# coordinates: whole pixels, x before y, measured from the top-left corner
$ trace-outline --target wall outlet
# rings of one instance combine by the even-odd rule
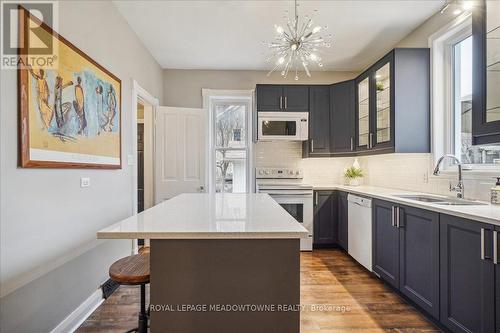
[[[80,179],[80,184],[81,188],[88,187],[90,186],[90,178],[86,177],[84,177]]]
[[[424,183],[428,183],[429,179],[429,175],[427,171],[423,173],[423,177],[422,179]]]
[[[128,154],[127,157],[127,161],[129,166],[132,166],[134,163],[134,156],[132,154]]]

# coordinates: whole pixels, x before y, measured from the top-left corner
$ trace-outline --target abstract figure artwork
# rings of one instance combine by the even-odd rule
[[[19,36],[22,40],[24,47],[20,52],[20,57],[30,58],[30,36],[29,26],[32,20],[42,28],[46,38],[51,38],[57,51],[56,65],[48,67],[30,65],[28,61],[19,68],[20,141],[20,166],[25,167],[84,168],[121,168],[121,81],[65,39],[25,11],[21,11],[21,23]]]

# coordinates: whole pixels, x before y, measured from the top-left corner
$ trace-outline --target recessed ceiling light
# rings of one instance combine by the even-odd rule
[[[458,9],[455,9],[453,12],[454,15],[458,15],[462,13],[462,10]]]

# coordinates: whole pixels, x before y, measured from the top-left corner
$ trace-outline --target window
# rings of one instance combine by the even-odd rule
[[[472,35],[452,45],[453,49],[451,53],[453,58],[453,104],[452,104],[454,124],[454,154],[461,159],[462,163],[472,166],[476,165],[498,165],[500,168],[500,146],[485,145],[483,146],[473,146],[472,143],[472,48]]]
[[[496,174],[500,169],[500,146],[483,145],[479,146],[472,146],[472,93],[472,60],[473,56],[472,37],[472,21],[470,15],[461,15],[430,37],[429,42],[432,58],[432,149],[434,162],[444,154],[453,154],[460,159],[465,169],[479,172],[489,178],[489,171]],[[451,164],[445,165],[445,169],[456,172],[456,167]]]
[[[204,108],[209,115],[209,133],[208,166],[207,174],[209,191],[213,193],[248,193],[253,189],[252,164],[252,147],[251,142],[253,91],[239,90],[219,90],[203,89],[203,98]]]

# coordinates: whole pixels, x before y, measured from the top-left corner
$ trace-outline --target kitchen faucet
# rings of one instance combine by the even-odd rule
[[[450,191],[452,191],[456,192],[456,194],[457,198],[462,199],[464,198],[464,186],[462,176],[462,165],[459,159],[455,156],[450,154],[446,154],[439,158],[436,164],[436,166],[433,173],[435,176],[439,175],[440,170],[439,168],[442,161],[447,157],[453,159],[456,163],[458,167],[458,183],[456,186],[452,186],[450,182]]]

